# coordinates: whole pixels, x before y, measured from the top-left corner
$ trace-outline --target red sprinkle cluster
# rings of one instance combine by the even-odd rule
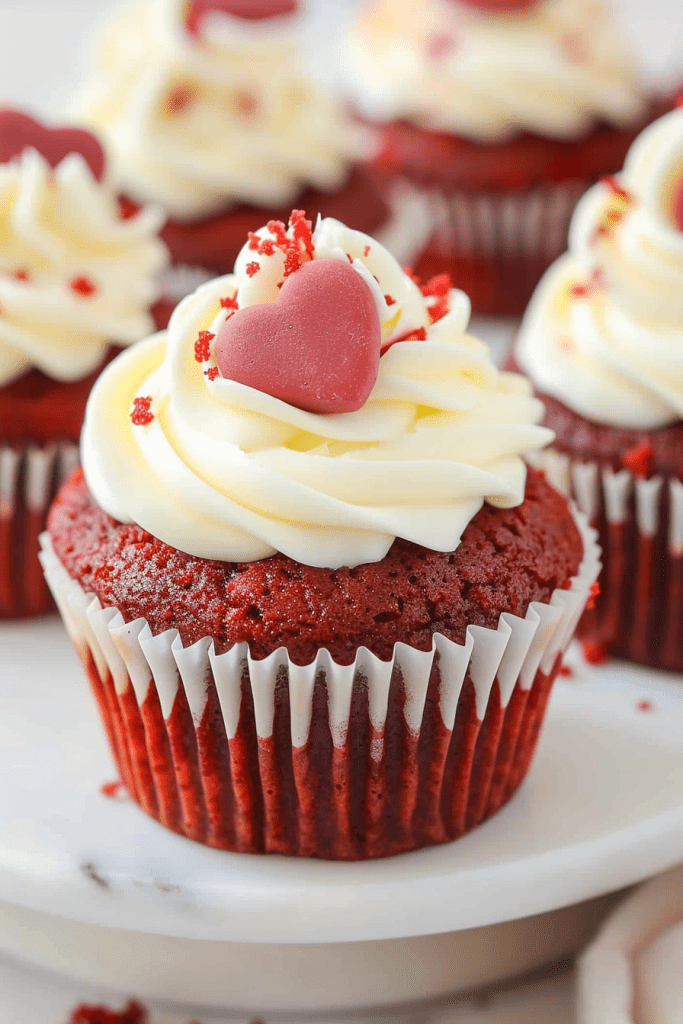
[[[212,333],[203,329],[199,334],[194,346],[194,355],[197,362],[202,363],[208,361],[211,356],[210,343],[216,336]]]
[[[123,1011],[118,1012],[110,1010],[103,1006],[99,1006],[82,1004],[75,1008],[67,1024],[147,1024],[149,1017],[148,1011],[137,1001],[131,999]]]
[[[431,280],[421,287],[422,294],[426,297],[433,296],[437,300],[429,306],[429,311],[432,323],[436,323],[446,315],[449,311],[449,297],[452,285],[449,275],[445,273],[440,275],[435,276]]]
[[[133,402],[133,409],[130,415],[133,425],[139,426],[143,426],[147,425],[153,421],[154,415],[151,411],[152,396],[136,397]]]
[[[85,298],[89,297],[97,292],[97,285],[89,278],[83,275],[75,278],[70,282],[70,287],[73,292]]]
[[[312,222],[306,219],[305,211],[293,210],[288,223],[293,236],[288,238],[287,229],[283,222],[274,220],[268,222],[267,229],[274,238],[261,239],[254,233],[249,233],[249,249],[261,255],[271,256],[277,248],[285,255],[284,275],[285,279],[314,257],[314,249],[312,237],[313,229]],[[258,269],[259,264],[248,264],[247,273],[252,276],[248,268],[254,266]]]
[[[636,478],[647,478],[650,473],[654,453],[652,445],[648,441],[644,441],[626,451],[622,457],[622,465],[632,473]]]
[[[218,367],[211,367],[205,371],[204,370],[204,374],[210,381],[214,381],[219,375],[219,371]]]
[[[234,296],[228,296],[220,299],[220,303],[221,307],[230,311],[234,312],[238,310],[239,306],[237,298]]]

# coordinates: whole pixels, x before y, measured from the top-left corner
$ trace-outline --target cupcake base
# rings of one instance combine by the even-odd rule
[[[535,747],[552,683],[600,566],[592,532],[578,519],[584,545],[584,561],[567,589],[555,590],[548,603],[532,602],[524,619],[503,612],[496,629],[470,625],[464,645],[436,634],[429,652],[398,643],[387,662],[361,647],[352,665],[339,665],[323,649],[309,666],[295,665],[282,648],[257,661],[243,642],[218,655],[209,637],[184,648],[175,629],[154,636],[145,618],[126,623],[115,608],[104,608],[69,576],[44,534],[42,560],[48,582],[87,671],[122,778],[138,804],[161,823],[187,837],[226,850],[354,860],[381,857],[457,838],[496,812],[515,792],[526,772]]]

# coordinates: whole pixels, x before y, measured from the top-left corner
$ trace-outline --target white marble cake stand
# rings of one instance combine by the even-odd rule
[[[557,685],[534,767],[515,800],[491,821],[457,843],[382,861],[352,864],[227,854],[189,842],[159,827],[127,799],[107,799],[99,789],[115,775],[86,682],[57,619],[0,625],[0,951],[44,967],[137,996],[252,1013],[351,1010],[437,997],[525,971],[575,951],[605,910],[608,900],[594,900],[674,864],[683,854],[683,683],[676,678],[614,664],[591,670],[575,652],[575,676]]]

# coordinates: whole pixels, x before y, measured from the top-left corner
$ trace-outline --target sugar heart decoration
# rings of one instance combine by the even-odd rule
[[[370,288],[350,265],[337,260],[309,261],[285,280],[277,300],[273,303],[248,307],[233,314],[218,331],[215,347],[216,362],[223,377],[242,383],[305,411],[328,414],[357,411],[365,404],[377,380],[381,342],[381,326],[378,311]]]
[[[214,12],[249,21],[259,21],[296,13],[298,6],[298,0],[192,0],[188,9],[186,21],[189,31],[193,34],[198,34],[201,29],[201,24],[205,17]]]
[[[8,108],[0,108],[0,163],[6,163],[18,156],[27,148],[35,148],[54,169],[66,156],[77,152],[83,157],[97,179],[101,180],[104,174],[105,164],[105,156],[103,148],[94,135],[80,128],[71,127],[49,128],[22,112]]]
[[[522,12],[533,9],[541,0],[451,0],[454,4],[473,7],[489,13],[497,13],[499,14],[508,13]]]

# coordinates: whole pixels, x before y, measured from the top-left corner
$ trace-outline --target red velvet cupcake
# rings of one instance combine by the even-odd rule
[[[563,252],[571,212],[580,196],[596,179],[621,167],[628,147],[645,124],[669,107],[646,101],[634,63],[602,5],[594,0],[428,0],[420,5],[405,0],[378,0],[364,7],[351,35],[350,84],[359,110],[380,131],[383,145],[375,166],[387,180],[406,179],[429,197],[436,227],[417,268],[422,277],[445,270],[471,298],[474,311],[482,313],[522,313],[541,274]]]
[[[553,679],[598,572],[598,552],[592,533],[540,473],[527,471],[523,456],[548,443],[550,433],[536,425],[543,412],[523,378],[495,370],[487,348],[466,333],[469,303],[443,276],[420,287],[378,242],[331,219],[313,226],[296,212],[288,227],[273,222],[250,237],[231,275],[206,284],[177,307],[167,332],[122,354],[106,370],[92,391],[82,438],[83,467],[62,488],[51,510],[42,558],[46,575],[87,670],[123,780],[142,809],[186,837],[228,850],[348,859],[380,857],[456,838],[496,812],[517,789],[531,760]]]
[[[682,671],[683,663],[683,110],[676,110],[648,127],[631,149],[621,174],[591,189],[579,205],[571,226],[569,252],[547,272],[526,314],[516,350],[516,361],[531,376],[547,406],[546,422],[557,432],[553,447],[542,460],[553,479],[573,495],[601,533],[605,561],[599,600],[582,621],[580,635],[591,644],[591,655],[609,652],[645,664]]]
[[[384,240],[405,263],[414,259],[430,228],[424,202],[405,187],[391,194],[364,165],[374,148],[370,133],[353,123],[337,100],[321,91],[304,73],[301,60],[303,3],[296,0],[269,0],[255,4],[226,0],[139,0],[137,6],[128,4],[105,25],[93,54],[89,86],[78,102],[78,115],[105,139],[128,203],[153,202],[165,209],[168,219],[163,235],[177,269],[168,284],[180,297],[195,289],[202,271],[205,279],[231,271],[249,229],[273,219],[286,221],[293,206],[305,208],[311,216],[333,217]]]
[[[44,526],[46,512],[60,482],[78,462],[77,444],[88,394],[98,374],[117,349],[147,335],[154,325],[149,309],[159,293],[156,279],[169,257],[157,234],[162,218],[150,210],[127,219],[121,217],[115,194],[106,180],[104,154],[96,138],[78,128],[49,129],[18,111],[0,110],[0,214],[2,241],[0,248],[0,618],[40,613],[52,606],[37,559],[38,537]]]

